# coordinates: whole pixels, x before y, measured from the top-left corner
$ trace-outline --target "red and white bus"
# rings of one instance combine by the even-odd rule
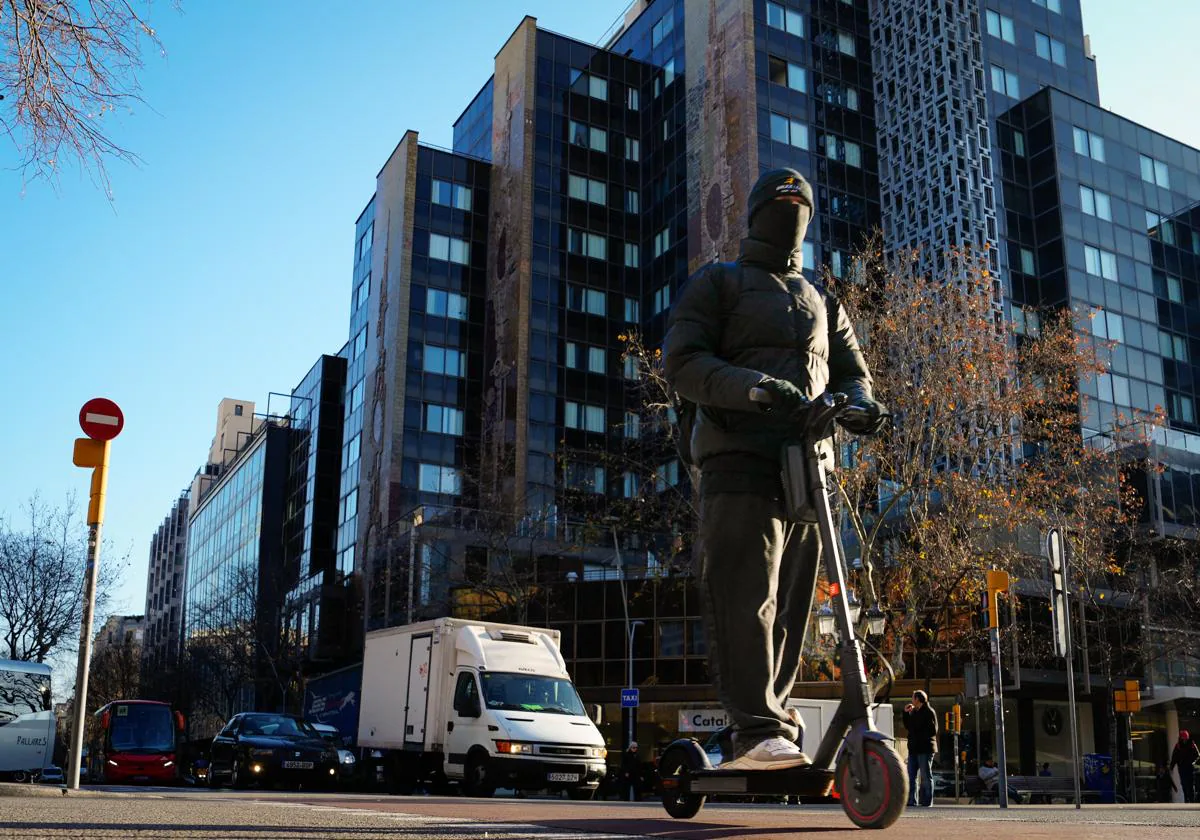
[[[105,705],[95,713],[89,741],[89,782],[95,784],[134,783],[175,783],[179,777],[177,754],[178,739],[184,728],[184,717],[179,711],[173,712],[168,704],[156,701],[134,700],[119,700]]]

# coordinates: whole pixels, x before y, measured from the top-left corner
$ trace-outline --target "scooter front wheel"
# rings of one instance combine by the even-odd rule
[[[850,819],[861,828],[876,829],[887,828],[899,818],[907,802],[909,783],[907,774],[898,755],[890,745],[881,741],[863,740],[866,777],[860,787],[855,784],[849,756],[844,752],[838,763],[836,778],[843,808]]]
[[[698,771],[709,768],[707,757],[702,749],[694,740],[676,742],[669,746],[660,759],[658,768],[663,806],[669,815],[677,819],[689,819],[697,814],[706,803],[706,796],[685,792],[683,777],[685,773]]]

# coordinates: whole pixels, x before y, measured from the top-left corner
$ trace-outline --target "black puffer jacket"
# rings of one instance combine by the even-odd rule
[[[754,470],[754,462],[777,464],[781,446],[795,431],[780,414],[766,413],[749,400],[749,390],[767,378],[789,380],[812,400],[827,391],[845,393],[853,399],[872,396],[870,376],[852,326],[843,309],[802,277],[800,252],[786,252],[759,240],[745,238],[737,264],[710,264],[688,280],[671,312],[664,353],[665,373],[673,388],[700,407],[692,434],[691,449],[695,463],[704,471],[706,463],[719,464],[721,470],[738,469],[739,456],[752,456],[746,467]]]

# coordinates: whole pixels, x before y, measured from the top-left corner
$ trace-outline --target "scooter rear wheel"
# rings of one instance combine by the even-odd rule
[[[690,819],[700,811],[706,802],[706,796],[682,792],[680,786],[684,772],[694,772],[709,768],[707,758],[701,747],[693,741],[678,741],[667,748],[660,759],[658,768],[663,806],[669,815],[677,819]]]
[[[873,829],[887,828],[897,820],[903,811],[908,797],[909,780],[898,755],[890,745],[879,741],[863,740],[863,748],[867,777],[865,790],[856,789],[852,773],[849,756],[844,753],[839,761],[836,773],[837,786],[844,810],[851,821],[862,828]]]

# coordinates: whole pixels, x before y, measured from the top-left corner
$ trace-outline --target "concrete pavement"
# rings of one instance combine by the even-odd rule
[[[816,833],[833,838],[862,836],[836,806],[710,805],[691,821],[670,820],[657,802],[633,803],[598,802],[586,803],[549,799],[481,799],[261,792],[240,793],[186,789],[142,789],[120,788],[68,796],[0,797],[0,837],[5,838],[205,838],[284,838],[291,840],[322,838],[448,840],[463,838],[562,840],[610,840],[647,837],[702,840],[795,838]],[[982,834],[989,840],[1013,838],[1113,840],[1160,838],[1195,840],[1200,834],[1200,806],[1087,806],[1077,813],[1071,806],[1024,806],[1002,811],[993,806],[941,806],[909,812],[885,834],[888,840],[968,839]]]

